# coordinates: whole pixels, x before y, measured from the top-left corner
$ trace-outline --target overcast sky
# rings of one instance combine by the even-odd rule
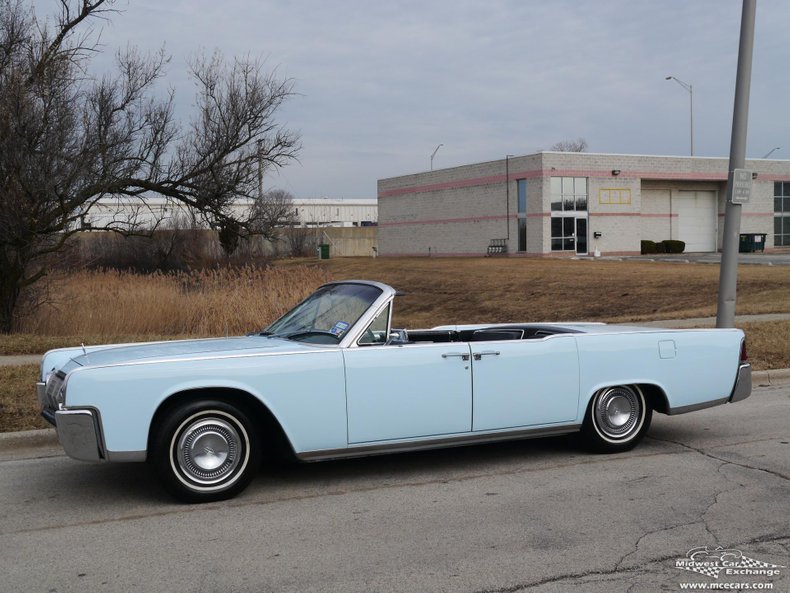
[[[298,94],[282,109],[279,119],[302,134],[301,161],[266,176],[265,186],[287,189],[297,197],[376,198],[376,179],[429,170],[431,152],[442,142],[433,164],[436,169],[546,150],[557,141],[584,137],[591,152],[685,155],[689,153],[689,94],[666,75],[672,75],[694,86],[695,154],[728,157],[742,1],[738,0],[389,0],[385,2],[366,0],[190,0],[130,1],[115,4],[123,11],[104,26],[103,41],[109,49],[130,43],[151,51],[163,45],[172,57],[167,82],[175,88],[179,112],[188,113],[195,88],[186,76],[186,59],[198,49],[267,57],[267,65],[293,80]],[[758,0],[747,157],[760,157],[776,146],[773,158],[790,158],[790,1]]]

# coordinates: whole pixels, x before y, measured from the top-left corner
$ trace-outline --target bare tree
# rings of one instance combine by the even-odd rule
[[[116,54],[116,73],[93,79],[88,70],[91,56],[100,50],[92,24],[113,14],[110,0],[59,0],[57,15],[45,21],[20,0],[0,0],[0,332],[10,331],[20,292],[46,275],[48,256],[61,250],[87,212],[102,198],[137,199],[143,206],[148,198],[161,195],[196,212],[213,227],[237,237],[249,232],[249,221],[235,219],[230,205],[239,197],[256,197],[258,164],[281,166],[297,155],[299,135],[281,127],[274,118],[278,109],[293,93],[292,81],[264,72],[261,61],[247,58],[228,61],[218,54],[195,58],[189,67],[197,87],[196,110],[188,125],[180,125],[173,116],[174,93],[157,93],[156,87],[170,59],[162,52],[144,55],[132,47]],[[127,233],[137,231],[134,220],[111,220],[100,228]]]
[[[294,207],[293,196],[290,192],[280,189],[272,189],[255,200],[249,216],[249,226],[255,234],[260,235],[269,240],[278,240],[278,228],[294,226],[296,219],[296,215]]]
[[[558,142],[553,145],[550,150],[561,152],[586,152],[588,145],[587,140],[581,137],[575,140],[567,140]]]

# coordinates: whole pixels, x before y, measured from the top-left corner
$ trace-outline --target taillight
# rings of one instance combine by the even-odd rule
[[[746,341],[745,339],[741,341],[740,358],[740,362],[743,363],[747,361],[748,361],[748,355],[746,345]]]

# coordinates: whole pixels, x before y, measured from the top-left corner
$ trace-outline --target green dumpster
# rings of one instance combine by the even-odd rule
[[[766,234],[758,233],[741,233],[739,239],[739,253],[753,253],[758,251],[764,252],[766,238]]]
[[[319,259],[324,260],[328,260],[330,257],[330,244],[319,244]]]

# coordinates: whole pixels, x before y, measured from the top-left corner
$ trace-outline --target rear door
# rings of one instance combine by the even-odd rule
[[[537,339],[471,343],[473,371],[473,430],[478,431],[570,422],[576,420],[579,395],[579,371],[576,339],[570,333]]]

